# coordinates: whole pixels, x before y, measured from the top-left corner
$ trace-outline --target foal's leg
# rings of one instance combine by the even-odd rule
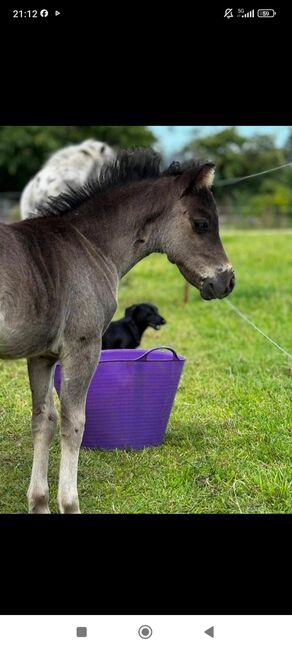
[[[94,344],[83,345],[64,353],[63,360],[61,357],[62,369],[61,412],[61,455],[58,497],[59,509],[61,513],[70,514],[80,513],[77,486],[77,478],[79,451],[83,435],[85,422],[85,407],[88,388],[93,374],[98,362],[100,350],[100,346],[95,340]]]
[[[53,396],[53,382],[55,361],[41,357],[36,357],[27,360],[29,378],[32,395],[32,430],[34,450],[33,464],[31,478],[29,488],[27,494],[30,513],[37,513],[41,514],[50,513],[48,505],[48,498],[49,494],[47,477],[48,469],[49,447],[50,442],[54,434],[57,422],[57,412],[54,405]]]

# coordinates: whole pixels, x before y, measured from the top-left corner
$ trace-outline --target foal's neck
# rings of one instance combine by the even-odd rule
[[[153,252],[164,252],[162,240],[163,222],[167,214],[167,208],[169,201],[168,178],[160,178],[138,182],[131,185],[119,187],[93,197],[83,209],[79,209],[79,216],[74,222],[79,231],[99,250],[113,262],[121,279],[137,262]]]

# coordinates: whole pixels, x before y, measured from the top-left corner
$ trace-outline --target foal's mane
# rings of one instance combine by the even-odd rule
[[[58,216],[76,209],[87,200],[114,188],[138,182],[147,179],[156,179],[166,175],[171,176],[176,176],[181,174],[186,168],[195,167],[200,167],[202,163],[193,161],[181,164],[178,162],[174,162],[165,170],[161,170],[161,156],[152,149],[138,149],[140,148],[121,151],[113,162],[107,162],[102,167],[98,177],[96,167],[92,170],[86,183],[81,187],[77,189],[67,184],[68,191],[60,194],[56,197],[49,197],[46,202],[37,206],[38,215],[43,216]]]

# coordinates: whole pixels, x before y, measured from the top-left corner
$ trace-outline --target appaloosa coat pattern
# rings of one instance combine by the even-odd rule
[[[31,218],[38,215],[38,207],[46,202],[49,196],[57,196],[68,189],[68,185],[74,189],[82,187],[91,175],[98,175],[103,164],[113,161],[116,156],[114,150],[104,142],[89,139],[79,144],[68,146],[61,149],[49,157],[49,158],[33,179],[31,179],[23,191],[20,202],[21,219]]]

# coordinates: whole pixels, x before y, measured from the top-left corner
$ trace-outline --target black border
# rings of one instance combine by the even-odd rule
[[[0,614],[193,614],[262,614],[291,614],[291,603],[285,587],[291,580],[291,517],[287,515],[117,515],[46,516],[0,515],[1,567]]]

